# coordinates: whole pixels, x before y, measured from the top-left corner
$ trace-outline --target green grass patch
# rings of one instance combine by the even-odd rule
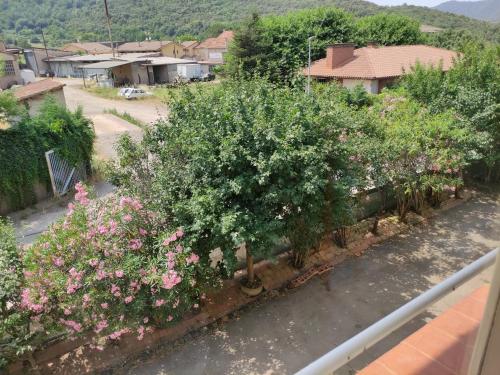
[[[108,109],[104,110],[104,113],[111,114],[120,118],[137,126],[141,128],[145,128],[146,124],[140,120],[136,118],[127,112],[120,112],[116,109],[114,108],[112,109]]]

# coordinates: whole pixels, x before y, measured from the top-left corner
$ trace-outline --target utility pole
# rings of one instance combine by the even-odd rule
[[[111,45],[113,58],[115,58],[115,50],[112,37],[111,28],[111,24],[109,12],[108,7],[107,0],[104,0],[105,11],[107,20],[107,23],[109,38]]]
[[[316,36],[312,36],[308,38],[308,74],[307,83],[306,92],[309,96],[311,89],[311,42],[315,37]]]
[[[45,52],[46,52],[47,62],[49,69],[49,77],[52,73],[52,71],[50,63],[50,58],[48,52],[46,41],[43,30],[43,28],[41,28],[42,41],[43,41]],[[36,62],[36,59],[35,60]]]

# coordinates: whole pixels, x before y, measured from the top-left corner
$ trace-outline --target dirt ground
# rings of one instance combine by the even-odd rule
[[[135,363],[123,371],[129,374],[167,374],[171,375],[222,374],[292,374],[397,308],[500,244],[500,197],[498,193],[489,193],[477,197],[436,217],[430,225],[421,227],[374,246],[361,257],[347,260],[322,279],[317,278],[300,288],[279,293],[273,298],[245,309],[225,324],[216,325],[195,334],[183,343],[158,350],[148,358]],[[353,374],[465,295],[490,280],[491,269],[485,271],[403,327],[340,370],[337,374]]]
[[[121,113],[126,112],[146,124],[150,124],[167,115],[167,106],[158,100],[153,98],[145,100],[115,100],[102,98],[82,90],[82,81],[78,79],[67,79],[55,78],[66,84],[64,91],[68,109],[75,110],[81,106],[85,115],[93,121],[97,139],[96,137],[95,151],[98,158],[105,159],[113,159],[116,155],[114,145],[122,133],[128,132],[134,139],[138,140],[142,138],[143,130],[137,126],[111,114],[103,114],[105,110],[115,109]]]

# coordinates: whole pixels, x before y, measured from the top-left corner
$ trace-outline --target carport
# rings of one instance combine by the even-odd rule
[[[86,65],[80,67],[84,70],[84,78],[87,74],[87,71],[95,71],[97,82],[99,82],[99,72],[105,71],[108,78],[107,80],[110,86],[120,85],[126,83],[133,82],[133,71],[132,66],[133,62],[129,61],[117,60],[113,60],[109,61],[104,61]],[[101,78],[101,84],[103,81]]]

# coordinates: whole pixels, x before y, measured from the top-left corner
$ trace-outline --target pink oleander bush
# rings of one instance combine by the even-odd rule
[[[67,330],[71,335],[94,331],[98,347],[108,340],[116,340],[126,333],[136,334],[139,340],[155,326],[162,326],[179,319],[188,311],[197,308],[204,297],[204,291],[214,280],[211,269],[200,263],[198,255],[190,249],[183,246],[184,236],[182,229],[177,229],[172,233],[156,232],[160,227],[155,214],[149,211],[136,198],[116,195],[103,200],[89,200],[86,188],[81,184],[76,185],[75,204],[70,204],[68,212],[64,219],[53,225],[25,254],[25,286],[21,294],[21,307],[31,313],[31,319],[39,323],[47,333]]]

